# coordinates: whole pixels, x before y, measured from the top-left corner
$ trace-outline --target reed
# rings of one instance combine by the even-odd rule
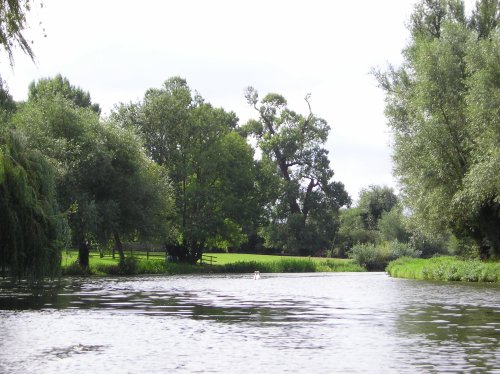
[[[426,259],[420,259],[403,257],[389,263],[386,270],[392,277],[417,279],[426,280],[451,281],[482,282],[500,282],[500,262],[496,261],[490,261],[486,262],[477,260],[465,260],[449,256],[445,256]]]
[[[64,275],[96,275],[100,276],[113,275],[164,274],[172,275],[177,274],[237,273],[252,273],[257,270],[263,273],[289,273],[312,272],[357,272],[366,270],[351,260],[339,259],[323,259],[303,257],[294,257],[247,255],[240,256],[233,254],[229,255],[225,254],[217,255],[218,263],[214,265],[202,264],[193,265],[182,263],[169,263],[160,258],[147,259],[142,256],[136,257],[132,256],[126,257],[125,263],[120,265],[118,261],[107,257],[101,258],[97,255],[90,256],[90,267],[88,271],[84,271],[74,262],[75,256],[68,254],[61,270]]]

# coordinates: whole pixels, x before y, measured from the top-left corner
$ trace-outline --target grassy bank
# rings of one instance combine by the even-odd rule
[[[455,257],[439,257],[427,259],[406,258],[406,257],[390,262],[386,269],[389,274],[394,277],[427,280],[452,281],[483,282],[500,282],[500,262],[484,262],[476,260],[462,260]]]
[[[84,274],[79,266],[74,264],[78,254],[74,251],[63,252],[62,267],[62,274],[67,275],[125,275],[148,274],[199,274],[222,273],[251,273],[258,271],[265,273],[298,272],[357,272],[365,270],[351,260],[343,259],[327,259],[303,257],[274,256],[268,255],[234,254],[224,253],[212,254],[214,262],[210,265],[206,263],[193,265],[178,263],[167,263],[162,256],[146,258],[146,254],[139,253],[132,257],[127,257],[124,265],[120,268],[118,258],[114,259],[110,256],[101,257],[97,254],[90,254],[90,273]]]

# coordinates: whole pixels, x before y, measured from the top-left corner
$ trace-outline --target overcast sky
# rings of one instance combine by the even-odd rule
[[[243,93],[245,87],[253,86],[263,95],[273,91],[284,95],[292,109],[307,114],[305,95],[311,93],[313,113],[327,120],[331,128],[327,146],[336,180],[343,182],[352,197],[357,198],[360,189],[371,184],[397,186],[392,174],[390,138],[384,115],[384,95],[369,72],[372,67],[385,67],[389,62],[396,65],[401,62],[401,51],[409,40],[405,25],[416,2],[408,0],[308,1],[236,0],[129,1],[125,0],[43,0],[43,8],[35,7],[30,16],[31,29],[29,33],[36,56],[36,64],[18,52],[13,70],[2,58],[1,73],[16,100],[26,100],[29,82],[40,78],[61,74],[91,94],[93,100],[102,106],[106,115],[116,103],[140,100],[147,88],[158,87],[169,77],[181,76],[210,103],[236,112],[242,123],[255,115],[245,101]]]

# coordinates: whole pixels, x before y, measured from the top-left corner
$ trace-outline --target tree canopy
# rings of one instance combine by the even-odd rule
[[[366,228],[372,230],[376,229],[379,221],[384,213],[390,212],[394,206],[398,204],[398,198],[394,192],[393,189],[385,186],[370,186],[366,189],[364,189],[360,192],[359,199],[357,206],[362,211],[360,213]]]
[[[204,248],[225,248],[238,245],[247,240],[241,228],[253,211],[255,169],[252,150],[243,137],[236,132],[237,118],[235,114],[212,106],[204,101],[199,95],[193,95],[185,80],[178,77],[174,77],[167,80],[161,89],[151,89],[147,91],[142,102],[133,104],[119,106],[112,117],[124,127],[134,128],[143,138],[149,154],[154,161],[166,167],[175,192],[176,210],[175,221],[178,232],[177,238],[169,246],[172,255],[188,261],[194,262],[199,259]]]
[[[93,103],[92,102],[89,92],[85,92],[79,87],[71,85],[68,79],[59,74],[52,78],[44,78],[30,84],[28,92],[28,101],[45,100],[52,96],[61,96],[67,99],[77,107],[92,109],[95,113],[100,114],[101,110],[99,104]]]
[[[15,126],[26,134],[30,147],[43,153],[57,170],[55,178],[61,209],[73,211],[69,218],[74,245],[78,246],[80,253],[80,264],[84,267],[88,266],[88,252],[91,241],[106,242],[111,238],[121,243],[120,237],[124,236],[128,238],[134,235],[162,238],[167,236],[168,217],[172,195],[166,173],[147,158],[140,141],[134,133],[110,123],[104,124],[100,121],[98,114],[89,105],[75,105],[73,96],[67,97],[66,88],[70,87],[72,91],[83,92],[72,86],[68,83],[62,86],[56,84],[54,90],[40,90],[36,95],[32,95],[28,101],[16,114],[13,119]],[[32,84],[31,87],[40,87],[53,80],[43,80],[42,84]],[[61,81],[68,82],[57,78],[53,82]],[[120,252],[122,261],[124,255]]]
[[[475,240],[483,257],[500,254],[500,187],[498,175],[500,175],[500,125],[500,32],[498,28],[499,6],[497,1],[483,0],[477,2],[475,11],[470,18],[465,17],[463,2],[448,0],[444,1],[422,1],[417,6],[410,23],[411,42],[403,52],[404,62],[399,68],[390,67],[387,72],[378,74],[379,81],[386,94],[386,113],[394,138],[394,153],[395,171],[402,184],[405,199],[423,230],[444,232],[449,229],[459,238]]]

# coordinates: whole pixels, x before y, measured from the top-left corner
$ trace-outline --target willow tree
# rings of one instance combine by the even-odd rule
[[[282,182],[279,191],[279,196],[270,212],[272,223],[262,231],[268,245],[291,253],[310,254],[322,250],[331,248],[338,225],[338,212],[340,207],[349,204],[350,200],[342,183],[332,181],[334,173],[330,167],[328,152],[323,146],[327,139],[329,128],[327,122],[312,113],[309,98],[305,98],[310,112],[305,116],[297,113],[288,108],[285,98],[278,94],[267,94],[259,103],[258,92],[251,87],[246,90],[246,98],[249,104],[253,106],[259,116],[257,120],[251,120],[245,127],[248,132],[254,135],[263,154],[274,166],[276,174],[280,176]]]
[[[24,32],[28,27],[26,20],[26,16],[34,2],[29,0],[0,0],[0,44],[7,53],[9,58],[10,64],[13,65],[13,52],[15,47],[19,47],[25,53],[33,59],[34,59],[34,53],[31,47],[30,41],[25,37]]]
[[[17,132],[11,130],[11,116],[17,107],[5,87],[0,77],[0,264],[3,275],[9,274],[18,278],[27,277],[38,279],[46,275],[53,275],[59,270],[60,260],[60,252],[65,236],[65,217],[60,214],[57,203],[54,181],[55,170],[44,155],[26,145],[22,136]],[[16,46],[34,60],[34,55],[30,41],[26,39],[24,32],[28,28],[26,16],[34,2],[29,0],[0,0],[0,47],[7,53],[11,67],[14,63],[13,52]]]
[[[84,267],[88,267],[88,254],[90,242],[95,239],[97,230],[101,222],[98,210],[93,192],[87,189],[84,182],[95,174],[99,165],[99,156],[105,154],[100,134],[101,127],[98,115],[90,109],[77,107],[70,101],[61,95],[49,95],[27,101],[16,113],[13,118],[14,125],[25,134],[29,147],[43,153],[56,170],[55,179],[58,199],[61,209],[72,212],[68,218],[71,230],[73,244],[79,248],[79,256],[80,264]]]
[[[34,279],[39,279],[46,275],[53,276],[57,274],[60,266],[61,250],[64,244],[66,231],[65,216],[59,212],[56,196],[56,190],[54,180],[55,170],[41,153],[26,146],[20,134],[10,130],[5,130],[0,133],[0,264],[3,276],[9,275],[19,278],[26,277]]]
[[[48,158],[57,171],[55,179],[60,207],[72,212],[68,218],[74,245],[79,249],[79,263],[84,268],[88,267],[90,246],[96,242],[107,243],[111,238],[116,242],[122,263],[124,259],[120,241],[136,236],[165,238],[168,228],[168,216],[171,204],[171,190],[165,171],[157,166],[146,156],[140,140],[132,131],[120,128],[112,123],[103,123],[90,100],[79,100],[81,89],[70,84],[57,78],[45,79],[31,85],[29,99],[15,115],[13,121],[17,127],[24,132],[31,148],[39,150]]]
[[[103,125],[101,129],[102,153],[98,156],[90,154],[89,158],[97,160],[91,177],[80,181],[85,189],[92,193],[96,205],[100,223],[97,229],[98,238],[104,241],[112,238],[118,251],[121,264],[125,259],[122,243],[123,239],[130,240],[151,241],[159,243],[165,243],[171,235],[170,231],[173,209],[173,195],[171,185],[165,168],[148,158],[138,137],[129,129],[123,129],[111,122]]]
[[[486,0],[478,1],[471,17],[465,17],[463,2],[452,0],[431,1],[425,0],[417,5],[410,23],[411,40],[407,48],[403,51],[404,63],[398,68],[391,67],[386,73],[377,73],[380,84],[386,92],[386,112],[394,137],[394,151],[395,171],[401,182],[406,200],[422,230],[429,232],[441,232],[449,230],[464,241],[475,240],[483,257],[500,254],[500,156],[499,148],[500,140],[500,33],[498,25],[500,6],[497,1]]]

